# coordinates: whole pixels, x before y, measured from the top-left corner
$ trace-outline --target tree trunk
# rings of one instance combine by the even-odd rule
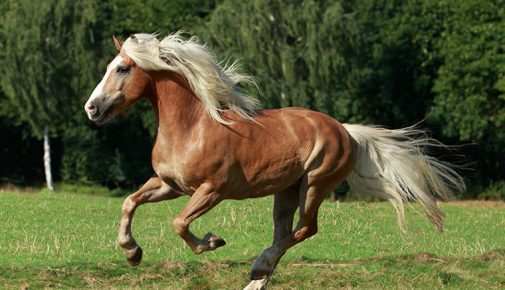
[[[51,167],[50,146],[49,139],[48,126],[46,125],[44,129],[44,140],[43,144],[44,150],[44,165],[45,173],[47,188],[52,191],[54,189],[52,177]]]

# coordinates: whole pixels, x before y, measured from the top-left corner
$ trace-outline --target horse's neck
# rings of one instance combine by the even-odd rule
[[[167,72],[154,72],[150,75],[153,81],[154,91],[150,98],[157,116],[158,122],[158,134],[162,134],[169,138],[182,138],[192,130],[202,119],[206,117],[203,106],[200,100],[195,96],[187,82],[181,77],[175,74]]]

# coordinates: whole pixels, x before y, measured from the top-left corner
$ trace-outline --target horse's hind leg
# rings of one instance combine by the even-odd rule
[[[214,190],[209,184],[202,184],[194,193],[180,214],[175,218],[173,223],[176,233],[184,240],[194,253],[199,254],[205,251],[210,251],[225,245],[225,241],[218,236],[211,233],[206,234],[203,239],[199,239],[188,229],[191,222],[211,209],[221,201],[219,193]]]
[[[120,223],[118,241],[117,243],[119,247],[123,249],[125,255],[130,265],[135,266],[139,264],[142,258],[142,249],[137,244],[132,235],[131,226],[134,213],[138,206],[144,203],[156,202],[176,198],[183,194],[177,191],[176,191],[162,181],[159,177],[155,176],[150,179],[136,192],[128,196],[123,203],[122,212],[122,218]]]
[[[269,276],[274,270],[277,263],[284,253],[291,247],[317,233],[317,216],[318,210],[327,193],[334,189],[340,183],[330,179],[327,183],[320,180],[316,182],[309,182],[308,176],[305,176],[300,187],[299,200],[299,210],[300,218],[295,230],[279,241],[275,242],[271,247],[266,249],[259,258],[255,261],[251,275],[251,280],[260,280]]]
[[[298,205],[298,186],[296,186],[275,194],[274,201],[273,215],[274,225],[274,232],[273,245],[290,235],[293,229],[293,222],[294,214]],[[264,289],[267,283],[268,275],[259,280],[253,280],[244,290],[252,289]],[[280,259],[284,253],[280,254],[271,267],[275,268]],[[265,255],[264,251],[263,255]]]

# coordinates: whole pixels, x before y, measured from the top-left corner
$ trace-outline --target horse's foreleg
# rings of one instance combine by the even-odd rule
[[[225,241],[218,236],[211,233],[206,234],[203,239],[199,239],[188,229],[191,222],[211,209],[220,202],[220,195],[208,184],[202,184],[194,193],[180,214],[175,218],[173,223],[176,233],[184,240],[194,253],[199,254],[205,251],[210,251],[225,245]]]
[[[163,182],[159,177],[155,176],[150,179],[136,192],[128,196],[123,203],[122,212],[122,218],[120,224],[117,244],[123,251],[130,265],[135,266],[139,264],[142,258],[142,249],[137,244],[132,235],[131,226],[134,213],[138,206],[144,203],[156,202],[176,198],[182,195],[182,194]]]

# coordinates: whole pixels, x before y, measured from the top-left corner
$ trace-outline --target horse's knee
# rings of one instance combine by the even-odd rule
[[[173,226],[175,231],[178,235],[182,235],[183,234],[187,231],[188,225],[188,223],[182,218],[175,218],[173,221]]]
[[[128,196],[124,201],[122,207],[122,213],[123,215],[127,215],[134,210],[136,205],[134,201],[133,201],[131,196]]]

